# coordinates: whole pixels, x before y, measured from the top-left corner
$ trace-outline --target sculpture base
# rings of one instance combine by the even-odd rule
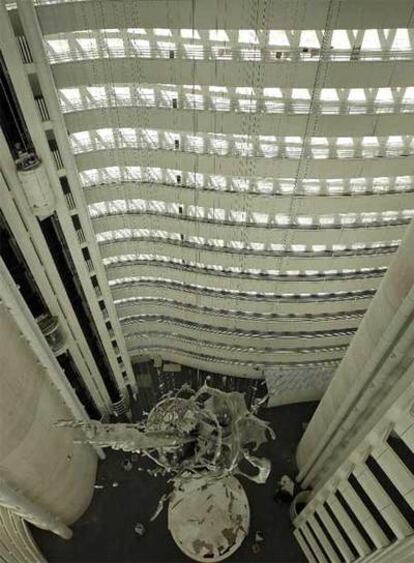
[[[174,540],[183,553],[195,561],[212,563],[224,560],[235,552],[240,546],[248,532],[250,519],[250,510],[246,493],[238,480],[233,475],[215,480],[196,479],[188,481],[176,488],[169,503],[168,516],[168,526]]]

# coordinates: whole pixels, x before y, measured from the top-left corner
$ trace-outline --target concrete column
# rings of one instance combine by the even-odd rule
[[[74,418],[71,412],[46,373],[45,369],[19,330],[6,301],[1,301],[0,306],[0,387],[0,502],[36,524],[51,530],[66,538],[71,537],[67,525],[79,518],[89,505],[94,490],[97,462],[97,454],[88,444],[74,444],[74,439],[81,439],[81,435],[76,429],[62,430],[53,426],[57,420]]]
[[[348,453],[360,442],[408,387],[410,383],[409,368],[413,361],[414,349],[414,222],[412,222],[367,312],[317,410],[309,424],[297,450],[297,460],[300,472],[298,478],[304,487],[322,485],[347,457]]]
[[[64,539],[70,539],[72,536],[72,530],[67,526],[56,516],[46,510],[38,504],[31,501],[24,495],[3,479],[0,477],[0,505],[8,508],[14,513],[38,527],[45,530],[50,530]]]

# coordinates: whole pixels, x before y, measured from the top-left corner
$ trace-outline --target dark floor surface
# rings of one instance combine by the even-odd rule
[[[107,563],[147,563],[158,562],[169,563],[190,561],[176,546],[167,529],[167,512],[165,508],[154,522],[148,522],[157,507],[160,496],[167,490],[164,478],[153,478],[145,472],[138,472],[136,462],[132,471],[126,473],[121,467],[121,461],[128,455],[106,449],[107,459],[99,464],[97,485],[103,485],[104,489],[96,489],[91,505],[83,517],[73,525],[74,536],[70,541],[63,540],[52,534],[32,527],[33,536],[49,563]],[[315,402],[260,410],[260,416],[270,421],[276,433],[276,440],[265,445],[259,450],[259,455],[269,457],[272,462],[272,471],[266,484],[262,486],[241,478],[249,499],[251,511],[250,533],[239,550],[228,559],[229,563],[243,562],[300,563],[305,561],[293,536],[287,504],[276,504],[272,497],[277,480],[284,473],[295,475],[294,451],[303,431],[303,423],[308,421],[316,406]],[[252,552],[255,530],[263,531],[265,539],[258,554]],[[142,522],[146,528],[146,534],[140,538],[134,531],[136,522]],[[114,482],[118,483],[118,487],[113,487]]]

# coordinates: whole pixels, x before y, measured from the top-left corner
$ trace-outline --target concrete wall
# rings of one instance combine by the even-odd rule
[[[97,462],[97,456],[90,446],[73,444],[78,431],[74,429],[55,428],[53,424],[56,420],[72,418],[70,413],[57,392],[46,377],[42,368],[25,340],[21,338],[17,327],[3,302],[0,306],[0,475],[30,499],[56,515],[68,524],[76,520],[88,507],[94,490]]]

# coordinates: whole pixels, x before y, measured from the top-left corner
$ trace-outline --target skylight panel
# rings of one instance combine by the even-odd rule
[[[100,137],[101,140],[105,142],[111,142],[111,144],[114,140],[114,130],[110,128],[104,128],[100,129],[97,129],[96,132],[97,136]]]
[[[341,216],[340,217],[340,223],[343,225],[348,225],[355,224],[357,220],[357,214],[349,214]]]
[[[195,188],[200,188],[204,186],[205,181],[204,180],[204,175],[200,173],[192,172],[187,173],[188,184],[197,187]]]
[[[113,91],[117,100],[124,102],[130,102],[131,100],[131,91],[129,87],[113,86]]]
[[[159,36],[169,37],[172,36],[172,33],[170,29],[164,28],[154,28],[153,31],[154,35]]]
[[[210,30],[209,33],[209,39],[212,41],[223,41],[228,42],[229,38],[226,31],[224,30]]]
[[[242,156],[252,156],[254,151],[253,150],[253,145],[251,142],[241,141],[237,141],[233,144],[235,144],[236,151]]]
[[[319,219],[319,223],[324,226],[333,225],[335,224],[335,217],[333,216],[320,216]]]
[[[343,50],[349,50],[352,46],[348,34],[346,30],[333,30],[331,44],[334,49]]]
[[[239,95],[254,96],[255,94],[254,88],[245,86],[243,87],[237,87],[236,86],[235,93]]]
[[[240,109],[243,112],[255,112],[257,107],[257,102],[256,100],[246,99],[241,99],[238,101]]]
[[[192,217],[203,218],[204,218],[205,214],[205,208],[200,206],[189,205],[188,207],[187,205],[187,215]]]
[[[248,191],[249,187],[249,182],[247,178],[233,178],[232,181],[233,186],[235,187],[237,191]]]
[[[395,100],[394,99],[393,93],[391,88],[383,87],[384,88],[379,88],[375,98],[376,103],[391,103]]]
[[[213,108],[219,111],[229,111],[231,103],[229,98],[225,97],[212,96],[211,98],[211,102],[213,106]]]
[[[405,92],[403,98],[403,102],[405,103],[410,102],[414,102],[414,87],[407,87],[405,90]]]
[[[165,58],[169,58],[171,50],[173,52],[174,52],[176,48],[176,47],[175,43],[171,42],[163,41],[157,41],[157,45],[161,53]]]
[[[322,159],[329,158],[329,149],[327,148],[312,148],[311,151],[312,157],[316,159]]]
[[[261,49],[240,49],[240,54],[243,61],[260,61],[262,58],[262,54],[260,50]]]
[[[226,179],[224,176],[218,175],[214,175],[212,176],[211,177],[211,185],[218,189],[222,190],[226,188]]]
[[[218,59],[219,60],[232,60],[233,54],[233,50],[229,47],[224,47],[216,45],[211,46],[211,52],[214,58]]]
[[[245,223],[247,220],[247,214],[245,211],[235,210],[231,210],[229,214],[229,219],[232,221],[236,222]],[[215,211],[219,211],[222,213],[216,214],[215,213],[215,218],[219,220],[224,220],[225,218],[225,211],[223,210],[213,210]],[[266,217],[268,218],[267,214]]]
[[[229,146],[229,145],[228,141],[224,138],[217,137],[210,140],[211,146],[213,150],[216,154],[224,155],[228,154]]]
[[[138,86],[137,91],[138,96],[144,100],[146,104],[151,106],[155,105],[155,93],[153,88],[143,88],[139,87]]]
[[[263,91],[263,95],[269,97],[280,98],[284,97],[280,88],[264,88]]]
[[[311,194],[315,195],[321,192],[321,186],[319,185],[305,185],[304,188],[304,192],[307,194]],[[319,151],[326,151],[326,154],[329,155],[329,149],[318,149]],[[292,188],[292,193],[293,191],[293,186]],[[313,150],[317,150],[317,149],[313,149]]]
[[[186,139],[186,145],[187,149],[193,152],[201,153],[204,152],[205,148],[204,143],[204,139],[202,136],[198,135],[199,136],[193,135],[188,135]]]
[[[70,49],[68,40],[64,39],[58,39],[54,40],[46,40],[46,42],[50,49],[56,54],[64,54],[68,53]]]
[[[311,95],[309,90],[308,89],[300,88],[292,88],[291,95],[293,100],[294,99],[304,99],[309,100],[311,99]]]
[[[109,50],[110,50],[111,54],[116,55],[116,54],[121,55],[125,54],[125,49],[124,42],[122,38],[105,38],[105,41]]]
[[[169,107],[171,107],[172,101],[178,97],[177,91],[171,90],[167,90],[163,89],[160,93],[161,97],[162,100],[167,103]]]
[[[398,147],[400,148],[404,146],[404,140],[402,136],[397,136],[393,135],[395,136],[389,136],[386,142],[387,145],[391,147]]]
[[[189,106],[192,108],[201,110],[204,109],[204,97],[200,94],[196,94],[189,93],[185,94],[185,99]]]
[[[283,194],[289,194],[294,193],[295,189],[295,187],[293,183],[291,184],[287,182],[282,182],[280,186],[280,189]]]
[[[148,40],[140,39],[131,39],[131,44],[139,56],[145,58],[149,58],[151,55],[151,50],[150,43]]]
[[[259,42],[258,35],[257,37],[256,31],[252,30],[239,30],[238,37],[238,43],[258,44]]]
[[[361,101],[365,102],[366,101],[366,97],[364,89],[360,88],[351,88],[349,91],[348,100],[351,101]]]
[[[378,30],[374,29],[366,29],[364,33],[361,45],[361,50],[381,50],[381,45],[378,33]]]
[[[264,193],[272,193],[273,191],[273,182],[270,180],[263,180],[259,179],[258,181],[257,179],[257,188],[259,192]]]
[[[263,224],[264,224],[268,223],[269,219],[269,215],[264,213],[252,212],[252,218],[254,223]]]
[[[336,89],[332,88],[323,88],[325,89],[321,89],[320,96],[320,100],[323,101],[338,101],[338,93]]]
[[[146,35],[146,30],[142,28],[127,28],[127,32],[131,34],[144,35]]]
[[[266,158],[275,158],[278,154],[278,146],[273,144],[269,144],[261,143],[260,147],[263,154]]]
[[[200,39],[200,36],[198,31],[197,30],[189,29],[181,29],[180,32],[181,37],[185,39]]]
[[[370,147],[377,147],[379,146],[379,142],[377,137],[371,136],[366,136],[361,139],[361,143],[363,146]]]
[[[83,51],[93,51],[97,50],[97,41],[95,38],[91,37],[86,37],[82,38],[77,38],[76,41],[77,43]]]
[[[188,58],[193,59],[202,60],[204,57],[204,49],[203,45],[185,44],[184,43],[183,47]]]
[[[275,222],[279,225],[289,225],[290,223],[290,218],[288,215],[284,214],[276,214],[275,217]]]
[[[71,135],[71,139],[72,143],[82,146],[82,145],[87,146],[91,141],[90,131],[83,131],[81,132],[75,133]]]
[[[290,45],[286,32],[283,30],[270,30],[269,33],[269,45],[285,46],[289,47]]]
[[[317,36],[317,34],[315,30],[305,30],[300,32],[300,36],[299,45],[302,47],[316,48],[320,48],[320,42]]]
[[[408,29],[401,29],[401,28],[396,30],[395,36],[392,45],[392,50],[410,50],[411,48],[411,44]]]
[[[137,142],[137,130],[133,128],[122,128],[120,131],[120,136],[121,138],[124,142],[124,144],[129,145],[136,146]]]
[[[209,86],[209,91],[215,93],[227,93],[228,91],[227,87],[223,86]]]
[[[165,138],[157,131],[148,130],[141,132],[141,136],[144,146],[147,146],[153,149],[157,149],[161,147],[161,141],[165,146]],[[150,177],[156,173],[152,170],[148,171]],[[155,175],[158,177],[161,175]]]
[[[104,86],[87,86],[86,89],[87,93],[95,100],[106,100],[106,91]]]
[[[66,89],[61,89],[60,92],[70,103],[75,104],[81,104],[82,102],[82,97],[79,88],[64,88]],[[65,100],[61,100],[65,103],[66,103]]]

